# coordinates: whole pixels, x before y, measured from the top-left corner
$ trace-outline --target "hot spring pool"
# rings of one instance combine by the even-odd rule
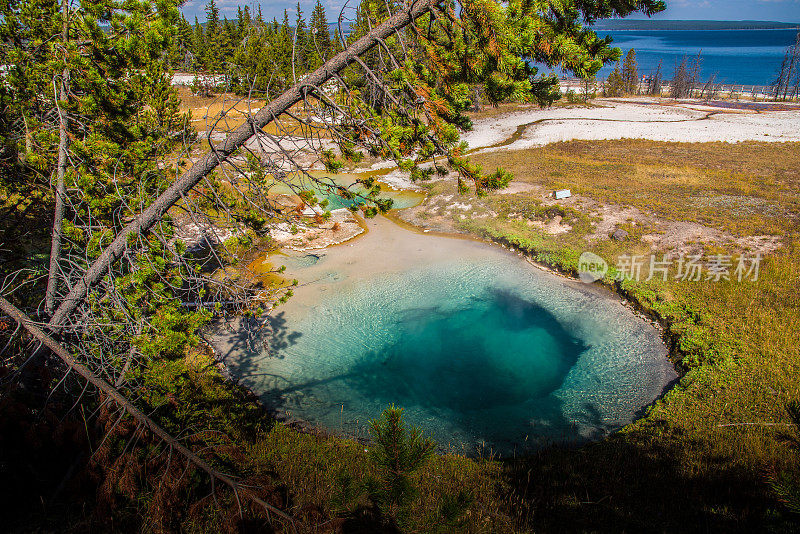
[[[631,421],[677,377],[657,330],[608,292],[541,271],[514,254],[494,246],[474,241],[424,235],[405,230],[384,219],[369,222],[370,232],[356,241],[326,250],[317,262],[287,258],[287,273],[302,283],[289,303],[276,309],[267,324],[273,336],[261,336],[246,324],[234,323],[219,327],[213,340],[231,373],[264,399],[266,404],[295,418],[349,435],[367,436],[367,423],[391,403],[404,408],[406,419],[434,437],[441,447],[473,452],[480,447],[506,454],[557,441],[573,441],[596,438]]]

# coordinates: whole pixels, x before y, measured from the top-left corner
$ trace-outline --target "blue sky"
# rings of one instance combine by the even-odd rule
[[[652,18],[680,20],[690,19],[711,20],[753,20],[791,22],[800,22],[800,0],[665,0],[667,4],[667,9]],[[640,16],[635,18],[646,18]]]
[[[664,19],[752,20],[779,21],[800,23],[800,0],[667,0],[667,10],[653,18]],[[235,19],[238,5],[250,5],[254,12],[260,2],[264,18],[271,19],[275,16],[280,22],[284,8],[289,10],[290,18],[294,17],[296,1],[264,0],[216,0],[222,14]],[[208,0],[187,0],[182,9],[190,23],[196,15],[201,21],[205,18],[204,7]],[[330,21],[336,20],[346,0],[323,0]],[[307,19],[317,0],[300,0],[301,7]],[[350,0],[348,7],[354,7],[359,0]]]

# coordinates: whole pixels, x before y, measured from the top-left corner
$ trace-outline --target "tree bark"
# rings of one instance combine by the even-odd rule
[[[296,84],[264,107],[251,119],[231,132],[219,146],[211,148],[204,156],[185,172],[129,224],[125,226],[111,243],[87,270],[82,278],[78,280],[52,316],[48,326],[52,331],[62,325],[83,300],[91,287],[101,280],[111,267],[124,253],[130,236],[147,233],[173,205],[258,131],[305,97],[309,87],[320,87],[337,73],[352,63],[356,58],[376,45],[379,40],[385,39],[431,9],[439,0],[412,0],[404,10],[398,12],[313,72],[302,82]]]
[[[62,0],[62,15],[63,19],[62,36],[63,55],[65,65],[61,77],[56,103],[59,119],[59,140],[54,218],[52,231],[48,281],[45,302],[46,314],[51,315],[55,309],[55,298],[58,287],[59,273],[59,265],[62,245],[64,210],[66,193],[65,184],[69,139],[67,134],[68,118],[66,112],[60,103],[67,101],[70,72],[67,64],[68,58],[69,18],[69,0]]]

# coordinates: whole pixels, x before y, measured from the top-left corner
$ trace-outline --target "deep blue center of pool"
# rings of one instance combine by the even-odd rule
[[[496,407],[512,407],[531,399],[544,398],[559,387],[585,347],[580,340],[571,336],[547,310],[507,291],[491,289],[469,300],[468,306],[457,308],[438,306],[403,309],[391,326],[396,334],[386,344],[363,352],[354,364],[341,377],[364,396],[407,407],[416,406],[450,410],[461,413],[475,412]]]

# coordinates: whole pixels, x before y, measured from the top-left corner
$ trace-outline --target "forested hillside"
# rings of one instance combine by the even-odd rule
[[[206,20],[194,19],[192,24],[182,16],[178,21],[176,39],[169,55],[172,69],[211,76],[223,74],[225,87],[241,94],[253,90],[260,93],[279,94],[304,74],[317,68],[336,53],[340,52],[346,44],[337,27],[331,36],[328,13],[318,0],[308,19],[298,2],[295,9],[296,16],[291,21],[285,9],[282,21],[264,19],[260,7],[253,14],[249,6],[239,7],[236,19],[220,18],[220,12],[215,2],[211,0],[205,8]],[[347,22],[343,28],[347,36],[362,35],[366,29],[366,20],[362,17],[353,29]]]

